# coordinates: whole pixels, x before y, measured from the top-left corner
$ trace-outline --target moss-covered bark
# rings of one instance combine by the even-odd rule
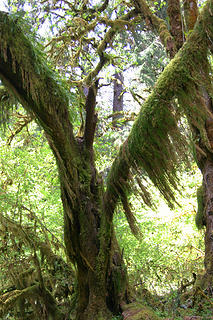
[[[171,57],[175,57],[174,56],[177,51],[176,43],[175,42],[172,35],[169,30],[165,21],[157,16],[153,12],[146,1],[144,0],[131,0],[134,5],[137,11],[141,14],[147,25],[147,27],[151,29],[158,34],[162,43],[165,47],[170,56]]]
[[[77,266],[78,290],[78,300],[77,319],[81,320],[92,319],[96,320],[108,319],[113,311],[118,312],[120,304],[126,291],[127,281],[120,252],[115,250],[113,235],[112,216],[107,215],[103,202],[103,184],[96,171],[93,156],[93,143],[96,121],[96,116],[94,110],[96,94],[95,86],[90,88],[86,106],[87,114],[85,132],[83,138],[74,138],[70,114],[68,113],[69,95],[60,85],[54,75],[48,68],[36,50],[8,15],[0,12],[0,76],[4,84],[17,98],[29,112],[33,113],[43,128],[48,141],[57,161],[61,187],[61,194],[64,210],[64,235],[67,254],[71,261]],[[118,290],[116,283],[116,278],[111,275],[115,267],[117,274],[121,273],[120,279],[123,293]],[[40,293],[47,304],[51,306],[51,298],[43,286]],[[113,299],[109,290],[115,287]],[[120,260],[113,259],[116,254]]]
[[[212,175],[213,162],[212,158],[213,150],[213,129],[212,85],[209,76],[209,71],[207,58],[209,48],[212,54],[212,42],[213,32],[212,25],[213,21],[212,14],[212,1],[208,2],[201,13],[197,22],[198,13],[197,0],[188,0],[184,1],[184,16],[185,20],[181,26],[180,8],[179,1],[170,0],[168,8],[168,13],[170,17],[171,32],[176,42],[176,48],[181,48],[181,36],[184,27],[188,34],[187,42],[171,62],[167,68],[168,73],[164,72],[157,83],[153,92],[147,101],[145,106],[149,119],[144,120],[144,116],[141,112],[133,130],[135,137],[131,140],[135,142],[142,127],[141,137],[146,137],[151,136],[148,151],[148,145],[144,143],[146,149],[141,156],[139,161],[146,170],[149,176],[158,187],[167,199],[171,199],[172,195],[165,190],[165,186],[170,184],[175,186],[172,176],[169,177],[173,169],[166,160],[162,162],[163,154],[172,159],[169,153],[172,146],[167,149],[162,150],[162,145],[166,144],[166,135],[162,134],[163,131],[170,136],[172,128],[175,128],[175,120],[172,125],[172,118],[167,109],[169,109],[169,102],[174,97],[178,99],[179,105],[186,116],[192,129],[195,140],[196,152],[196,159],[203,175],[203,195],[199,202],[198,213],[196,217],[196,222],[200,228],[206,224],[205,243],[205,261],[206,275],[209,275],[209,289],[213,286],[211,275],[213,271],[213,230],[212,209],[213,195],[212,190],[213,180]],[[133,1],[139,4],[140,11],[146,16],[151,16],[152,25],[152,29],[159,32],[159,23],[152,13],[146,10],[147,5],[142,0]],[[153,154],[157,154],[156,160],[156,164],[151,165],[151,158],[147,163],[147,159]],[[168,132],[163,126],[164,124],[163,118],[169,120]],[[159,120],[156,127],[153,124],[152,117]],[[156,133],[153,134],[154,128],[160,136],[156,139]],[[157,167],[158,162],[162,164],[159,171]],[[160,182],[158,177],[154,177],[152,171],[160,177]],[[161,37],[160,37],[166,49],[167,46]],[[166,169],[170,168],[171,172],[168,174]],[[171,139],[178,140],[174,135]],[[174,150],[176,154],[180,150]],[[128,146],[131,142],[132,141],[128,141]],[[173,158],[172,163],[176,162]]]
[[[196,157],[198,165],[202,172],[203,176],[203,185],[200,193],[198,194],[202,197],[198,197],[198,213],[196,217],[196,222],[198,227],[206,226],[205,237],[205,256],[204,263],[206,272],[203,278],[204,282],[208,284],[205,289],[209,290],[210,295],[212,292],[213,284],[212,280],[213,266],[213,207],[212,203],[213,201],[213,147],[212,140],[213,142],[213,120],[212,93],[212,89],[206,88],[202,85],[196,89],[202,98],[201,107],[205,108],[208,112],[208,116],[205,120],[203,126],[206,133],[206,138],[202,137],[199,131],[196,130],[193,123],[191,123],[195,138],[199,146],[196,150]],[[184,13],[187,31],[190,32],[194,28],[198,15],[198,8],[196,0],[188,0],[184,2]],[[203,69],[199,70],[200,74],[203,74]],[[206,146],[205,140],[209,143]]]
[[[181,11],[180,7],[181,5],[179,0],[169,0],[168,3],[168,7],[167,12],[169,17],[170,27],[171,30],[170,31],[175,41],[177,50],[179,50],[182,46],[184,42],[185,36],[184,37],[183,23],[181,15]]]
[[[191,29],[192,31],[197,20],[198,14],[198,9],[197,0],[187,0],[185,1],[184,2],[184,16],[185,20],[186,30],[188,33]]]

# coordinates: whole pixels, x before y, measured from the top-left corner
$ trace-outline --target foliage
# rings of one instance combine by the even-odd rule
[[[55,160],[51,153],[42,131],[33,121],[25,130],[12,141],[10,149],[4,141],[13,133],[9,131],[1,142],[1,199],[1,203],[6,205],[9,207],[4,207],[4,211],[13,212],[14,216],[19,216],[19,208],[22,204],[31,211],[36,213],[36,216],[45,223],[50,223],[55,226],[54,234],[61,237],[62,230],[59,229],[63,222],[62,207],[60,197],[60,187]],[[13,126],[10,130],[13,131]]]
[[[197,231],[195,225],[195,209],[197,205],[196,190],[201,178],[195,166],[193,179],[190,172],[186,172],[182,177],[185,184],[184,197],[179,198],[180,207],[177,206],[175,210],[171,211],[160,199],[159,194],[155,194],[155,203],[158,211],[147,210],[144,206],[142,210],[140,197],[132,199],[137,219],[140,223],[142,238],[140,241],[134,238],[129,231],[127,223],[120,208],[115,218],[116,230],[121,248],[123,248],[125,260],[128,267],[131,281],[135,290],[139,292],[145,288],[154,293],[163,294],[167,292],[176,290],[181,286],[181,282],[191,281],[193,272],[197,273],[202,268],[204,255],[203,238],[203,234]]]
[[[60,197],[60,188],[55,160],[51,152],[40,128],[33,121],[27,128],[23,129],[21,133],[13,138],[10,147],[1,139],[1,187],[0,191],[1,205],[1,214],[0,218],[1,224],[1,257],[0,292],[6,297],[10,291],[14,298],[10,300],[7,309],[0,309],[2,319],[10,318],[14,316],[18,318],[25,312],[38,315],[39,310],[33,310],[33,300],[37,301],[38,309],[40,303],[46,308],[44,301],[37,299],[36,287],[32,287],[34,299],[27,303],[24,299],[21,305],[21,297],[25,298],[25,291],[30,295],[30,289],[32,285],[40,282],[42,278],[49,291],[53,293],[58,301],[62,301],[66,304],[67,295],[72,293],[72,286],[74,281],[72,268],[66,264],[64,260],[65,256],[63,242],[63,222],[62,207]],[[19,289],[19,294],[16,298],[13,294],[15,293],[14,288]],[[13,125],[11,131],[6,134],[12,135]],[[14,309],[14,304],[18,307]]]

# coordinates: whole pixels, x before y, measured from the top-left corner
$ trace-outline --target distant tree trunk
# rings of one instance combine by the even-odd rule
[[[123,109],[123,83],[124,79],[122,71],[117,73],[115,73],[113,83],[113,112],[114,114],[112,119],[113,121],[113,127],[117,127],[122,128],[122,126],[123,125],[119,124],[119,119],[120,119],[124,116],[122,115]]]

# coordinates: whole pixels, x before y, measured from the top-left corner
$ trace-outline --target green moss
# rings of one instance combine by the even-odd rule
[[[15,93],[25,108],[36,115],[38,120],[45,129],[51,133],[50,128],[47,128],[47,116],[55,112],[63,119],[71,118],[71,114],[68,115],[67,108],[70,102],[70,94],[66,82],[59,78],[56,70],[51,71],[51,66],[47,62],[47,58],[41,45],[35,40],[29,39],[19,26],[14,19],[13,15],[9,15],[5,13],[1,12],[0,17],[0,54],[2,58],[2,63],[12,64],[13,79],[16,87]],[[21,89],[21,96],[18,94]],[[9,83],[5,83],[9,87]],[[10,80],[5,78],[4,80]],[[16,82],[19,83],[17,86]]]
[[[10,292],[8,292],[0,296],[0,316],[4,316],[11,308],[12,307],[17,303],[20,298],[25,297],[29,298],[28,297],[33,295],[36,296],[38,289],[38,285],[36,284],[37,285],[33,285],[22,290],[14,290]]]
[[[210,69],[208,61],[208,42],[204,25],[209,25],[208,34],[209,38],[213,38],[213,18],[209,13],[210,1],[204,9],[200,19],[183,47],[165,69],[159,78],[151,94],[142,107],[137,119],[134,124],[127,141],[121,148],[119,155],[113,164],[108,180],[109,199],[116,201],[118,195],[123,193],[127,194],[131,187],[128,183],[129,178],[130,168],[136,169],[137,175],[139,171],[146,178],[148,176],[164,197],[172,207],[175,201],[174,190],[178,189],[179,181],[176,173],[179,164],[186,160],[186,156],[189,150],[188,137],[184,137],[179,121],[181,114],[186,116],[191,127],[196,128],[199,132],[203,142],[208,149],[209,143],[205,129],[205,121],[208,115],[208,111],[203,98],[203,87],[212,95],[212,90],[210,87]]]

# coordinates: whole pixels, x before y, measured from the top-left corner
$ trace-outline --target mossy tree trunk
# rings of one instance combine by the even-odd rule
[[[204,264],[206,273],[204,276],[205,282],[207,286],[205,289],[209,289],[208,290],[211,295],[213,291],[213,114],[212,97],[205,88],[199,86],[197,94],[201,96],[202,102],[199,108],[206,108],[209,112],[208,116],[205,121],[205,127],[208,143],[208,148],[206,147],[204,142],[199,133],[193,125],[195,139],[198,143],[199,148],[196,149],[196,157],[197,163],[202,173],[203,177],[203,187],[204,191],[203,204],[203,211],[204,219],[206,227],[205,234],[205,255]],[[198,11],[197,0],[188,0],[184,2],[184,12],[186,24],[186,28],[188,32],[191,32],[193,29],[197,20],[198,15]],[[200,73],[204,72],[200,69]]]
[[[206,226],[205,237],[205,261],[204,259],[205,269],[208,276],[209,274],[209,282],[207,290],[208,289],[210,293],[212,293],[213,287],[213,232],[213,155],[209,154],[207,159],[206,160],[202,170],[203,174],[203,181],[205,188],[205,210],[204,214]]]
[[[213,120],[212,93],[211,84],[209,84],[209,71],[207,66],[198,68],[197,73],[197,77],[203,79],[203,81],[198,81],[194,88],[183,88],[184,93],[179,96],[177,94],[178,101],[185,114],[192,129],[195,143],[196,155],[196,160],[203,176],[204,198],[203,196],[204,218],[206,227],[205,238],[205,259],[204,263],[206,272],[205,276],[205,283],[207,283],[206,279],[209,279],[208,289],[212,293],[213,283],[213,196]],[[188,0],[184,1],[184,16],[181,17],[180,0],[169,0],[167,13],[169,18],[170,26],[170,31],[166,28],[163,21],[150,12],[144,0],[133,0],[136,7],[145,18],[149,20],[149,26],[151,26],[152,30],[158,33],[162,42],[170,57],[172,59],[185,42],[184,32],[188,35],[192,32],[195,26],[194,32],[197,32],[200,20],[195,27],[199,12],[197,4],[197,0]],[[191,55],[188,56],[188,63],[196,58]],[[194,111],[201,113],[196,119],[193,115]],[[209,7],[207,11],[211,12],[212,1],[209,1]],[[206,113],[202,121],[197,119]],[[210,28],[203,29],[208,35]],[[191,73],[192,77],[196,76],[193,70]],[[209,46],[212,54],[212,44]],[[181,51],[184,52],[184,46]],[[187,109],[191,110],[189,113]]]
[[[36,51],[25,37],[22,32],[5,13],[0,13],[0,76],[5,86],[18,98],[21,103],[29,112],[33,113],[44,130],[47,139],[56,159],[58,166],[64,212],[64,235],[67,254],[72,262],[77,266],[78,290],[78,301],[77,320],[96,319],[109,319],[112,311],[118,314],[122,300],[127,301],[127,282],[126,271],[121,254],[114,235],[112,222],[113,212],[109,212],[104,204],[104,192],[102,179],[97,174],[93,157],[93,144],[96,122],[95,110],[97,83],[90,87],[86,103],[86,121],[84,134],[83,138],[74,138],[73,130],[68,109],[69,102],[66,93],[54,78],[54,76],[36,55]]]
[[[203,175],[203,194],[202,199],[203,203],[202,207],[203,213],[199,213],[203,215],[203,222],[205,226],[205,257],[204,261],[205,271],[206,272],[203,277],[203,283],[205,283],[205,289],[207,289],[211,295],[212,294],[213,288],[213,153],[210,148],[207,149],[204,145],[202,140],[200,138],[199,143],[199,148],[196,153],[197,155],[197,162],[200,169]],[[205,105],[211,113],[211,116],[208,117],[205,123],[206,130],[209,143],[211,148],[213,147],[213,113],[212,100],[206,93],[204,96]]]
[[[69,191],[68,182],[60,170],[62,194],[62,198],[64,206],[64,211],[65,243],[68,255],[73,263],[77,264],[77,273],[79,300],[77,316],[78,320],[95,319],[109,319],[111,312],[119,313],[121,301],[126,301],[125,295],[127,282],[125,266],[122,260],[119,248],[116,244],[114,237],[112,220],[105,210],[103,204],[103,183],[96,171],[93,159],[93,153],[92,149],[87,149],[84,139],[79,139],[78,145],[81,155],[80,163],[76,182],[78,186],[77,195],[75,199],[69,196]],[[117,282],[118,278],[113,275],[117,271],[122,283]]]
[[[122,301],[127,301],[127,284],[126,271],[119,248],[116,244],[113,231],[112,216],[108,214],[105,209],[103,203],[104,192],[102,179],[99,177],[94,164],[92,144],[89,146],[87,139],[90,134],[85,132],[85,137],[77,139],[75,148],[80,153],[76,158],[77,163],[75,175],[73,175],[73,169],[69,162],[67,164],[61,159],[59,147],[55,145],[50,136],[46,134],[48,140],[57,160],[61,186],[61,195],[64,208],[64,234],[66,250],[70,259],[77,267],[78,295],[77,319],[81,320],[94,319],[110,319],[111,312],[118,313],[120,309],[120,305]],[[113,276],[116,271],[122,283],[117,283],[118,277]],[[89,93],[94,92],[94,88],[90,88]],[[87,107],[92,107],[90,103]],[[59,145],[63,148],[63,144]]]

